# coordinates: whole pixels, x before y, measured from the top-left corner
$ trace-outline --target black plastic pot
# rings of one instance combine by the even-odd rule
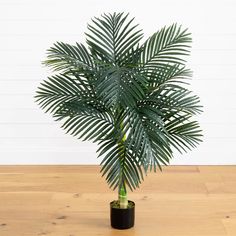
[[[114,201],[110,203],[110,217],[111,225],[113,228],[120,229],[126,229],[130,228],[134,226],[135,214],[135,203],[131,201],[127,201],[132,204],[132,207],[130,208],[124,209],[116,208],[112,207]]]

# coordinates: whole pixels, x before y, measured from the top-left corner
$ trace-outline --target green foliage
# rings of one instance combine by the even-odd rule
[[[134,19],[129,19],[128,14],[115,13],[113,14],[105,14],[98,18],[94,18],[88,26],[87,41],[87,47],[77,43],[73,46],[60,42],[55,43],[48,51],[48,57],[44,64],[50,67],[55,71],[55,75],[42,82],[37,92],[36,99],[41,108],[50,113],[58,120],[64,121],[62,127],[69,133],[84,140],[91,140],[97,143],[99,156],[103,156],[101,172],[105,176],[110,187],[126,190],[126,185],[132,190],[139,186],[145,174],[150,170],[160,168],[162,164],[167,165],[172,157],[174,148],[180,152],[186,151],[196,146],[201,140],[202,135],[197,121],[192,121],[192,117],[200,113],[199,98],[187,89],[187,81],[191,76],[191,71],[184,66],[184,58],[188,55],[191,41],[190,33],[175,24],[163,28],[144,41],[142,31],[138,29],[138,25],[133,24]]]

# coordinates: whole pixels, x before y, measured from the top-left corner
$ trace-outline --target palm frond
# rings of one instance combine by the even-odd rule
[[[101,141],[103,139],[107,140],[105,137],[115,133],[114,130],[114,118],[112,114],[109,110],[105,108],[103,104],[98,100],[86,99],[88,100],[83,99],[77,100],[67,102],[62,105],[53,116],[59,120],[63,120],[64,122],[62,128],[66,130],[66,132],[83,140],[92,140],[95,142]]]
[[[97,151],[100,152],[99,156],[104,155],[103,159],[101,163],[102,167],[101,171],[103,174],[103,176],[106,175],[106,179],[110,187],[114,189],[121,185],[125,186],[127,184],[131,190],[137,188],[143,179],[143,171],[140,165],[134,156],[132,152],[129,151],[123,142],[118,143],[114,140],[110,140],[103,144]]]
[[[187,32],[187,29],[183,30],[179,27],[177,27],[177,24],[174,24],[169,27],[165,27],[160,30],[152,35],[143,45],[143,50],[140,59],[140,66],[145,69],[154,69],[154,70],[158,67],[165,67],[169,64],[184,64],[185,60],[181,56],[189,55],[189,44],[191,41],[190,33]]]
[[[42,109],[47,109],[44,111],[53,113],[58,109],[59,109],[61,105],[65,103],[82,97],[88,94],[87,90],[85,90],[83,86],[70,77],[66,75],[60,74],[62,75],[56,75],[51,77],[44,81],[38,89],[37,93],[35,97],[36,98],[36,102],[39,104]]]
[[[103,99],[107,106],[115,109],[120,106],[124,107],[128,106],[132,107],[135,106],[137,100],[142,99],[145,95],[144,90],[146,82],[146,78],[142,76],[134,71],[123,68],[111,66],[112,67],[105,69],[101,77],[96,81],[96,91],[99,98]]]
[[[52,68],[56,71],[64,71],[73,70],[75,69],[81,71],[87,71],[85,72],[92,71],[94,68],[94,63],[89,53],[83,44],[80,44],[76,43],[76,47],[62,42],[57,42],[47,51],[48,55],[46,60],[43,63],[48,66]]]
[[[182,154],[181,150],[185,151],[190,150],[193,148],[202,141],[202,131],[197,121],[190,121],[191,116],[183,115],[185,116],[180,116],[176,115],[178,116],[172,116],[172,119],[167,122],[166,122],[165,126],[167,131],[168,131],[168,137],[170,144]]]
[[[167,65],[164,67],[158,67],[153,70],[147,70],[141,73],[148,78],[148,92],[151,92],[155,90],[159,87],[163,85],[172,84],[181,86],[184,85],[188,85],[187,81],[191,78],[192,74],[192,72],[184,66],[180,64],[175,64],[171,65]]]
[[[141,107],[137,108],[132,109],[128,108],[119,119],[121,120],[124,133],[127,133],[127,138],[125,142],[128,148],[137,159],[143,167],[146,172],[150,166],[150,169],[154,168],[155,171],[158,166],[161,170],[161,164],[166,165],[169,161],[172,156],[172,152],[169,145],[168,141],[165,136],[165,130],[164,123],[161,118],[157,109],[150,107]],[[124,138],[121,135],[120,139]]]
[[[202,111],[202,107],[203,106],[199,105],[200,100],[198,96],[196,95],[192,95],[192,92],[185,88],[173,85],[174,84],[168,84],[166,85],[161,87],[150,94],[146,101],[148,101],[153,105],[157,107],[158,107],[159,111],[163,113],[164,115],[163,119],[167,119],[169,118],[168,113],[177,112],[185,113],[193,115],[200,114]]]
[[[102,15],[101,18],[97,18],[93,19],[93,25],[91,24],[88,25],[88,29],[90,33],[87,33],[87,43],[90,47],[90,51],[95,57],[100,59],[105,62],[113,63],[116,65],[120,65],[122,58],[123,60],[123,55],[127,53],[138,44],[142,37],[141,30],[136,29],[138,25],[131,26],[134,19],[128,20],[128,13],[126,16],[122,13],[113,13],[115,14]]]

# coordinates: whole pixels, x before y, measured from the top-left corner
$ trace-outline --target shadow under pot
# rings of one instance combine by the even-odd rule
[[[135,203],[132,201],[128,201],[128,208],[124,209],[118,207],[116,203],[118,202],[116,201],[114,201],[110,203],[110,216],[111,226],[116,229],[128,229],[134,226],[135,216]]]

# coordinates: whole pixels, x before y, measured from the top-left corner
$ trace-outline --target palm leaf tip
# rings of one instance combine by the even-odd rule
[[[143,37],[141,30],[137,30],[138,25],[132,25],[134,18],[128,21],[128,14],[120,13],[116,13],[112,14],[104,14],[99,18],[94,18],[92,21],[93,24],[88,24],[89,33],[86,33],[87,38],[87,42],[90,48],[91,53],[96,57],[97,57],[108,62],[118,64],[116,65],[121,65],[123,60],[124,60],[123,56],[135,47]]]
[[[181,26],[178,27],[177,24],[172,24],[171,26],[162,28],[161,30],[155,33],[148,39],[144,42],[143,47],[144,48],[140,58],[141,60],[140,62],[144,68],[149,68],[164,67],[170,64],[184,64],[186,60],[182,57],[189,55],[190,51],[189,50],[190,45],[189,45],[192,41],[190,34],[187,29],[183,30]]]

